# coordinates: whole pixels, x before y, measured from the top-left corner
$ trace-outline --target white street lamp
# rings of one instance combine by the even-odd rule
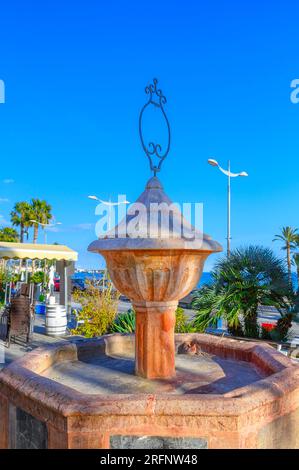
[[[123,201],[113,202],[111,200],[107,201],[102,200],[96,196],[94,195],[89,195],[88,198],[94,200],[95,200],[109,207],[108,214],[108,232],[111,228],[111,210],[112,206],[118,206],[122,204],[130,204],[130,202],[126,200]]]
[[[130,202],[126,200],[117,202],[112,202],[111,200],[107,201],[102,200],[96,196],[95,195],[91,195],[87,198],[98,201],[106,205],[111,206],[117,206],[121,204],[130,204]]]
[[[108,206],[108,225],[107,230],[108,232],[111,228],[111,210],[113,206],[118,206],[122,204],[130,204],[130,202],[126,200],[123,201],[113,202],[111,200],[107,201],[102,200],[96,196],[94,195],[89,195],[88,197],[89,199],[97,201],[103,204]],[[103,291],[105,287],[105,280],[107,277],[107,267],[106,265],[104,272],[105,270],[105,274],[103,278]]]
[[[42,223],[37,221],[33,219],[32,219],[29,221],[43,227],[44,231],[44,243],[47,244],[47,235],[46,228],[51,227],[53,227],[57,225],[61,225],[62,223],[60,222],[52,223]]]
[[[232,173],[230,170],[230,160],[228,160],[228,169],[226,170],[222,168],[216,160],[211,158],[212,159],[208,159],[208,163],[212,166],[214,166],[218,167],[220,171],[228,177],[227,194],[227,255],[229,258],[230,254],[230,250],[231,230],[231,184],[230,180],[232,177],[236,177],[240,176],[243,177],[247,177],[248,173],[244,171],[237,173]]]

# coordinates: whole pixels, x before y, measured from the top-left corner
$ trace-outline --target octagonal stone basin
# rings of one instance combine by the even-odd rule
[[[61,361],[54,364],[41,373],[41,375],[83,393],[94,395],[124,394],[167,393],[176,395],[193,394],[222,394],[255,382],[268,375],[263,369],[247,361],[217,356],[200,351],[196,352],[188,342],[179,346],[180,353],[176,357],[176,374],[174,378],[150,380],[135,375],[134,336],[126,336],[116,335],[106,337],[105,348],[99,348],[91,354],[81,354],[72,360]]]
[[[0,374],[0,448],[17,447],[20,442],[26,447],[24,424],[28,423],[31,432],[44,436],[42,442],[34,435],[27,443],[37,440],[36,447],[61,448],[154,448],[158,441],[160,447],[171,448],[178,446],[186,448],[270,448],[299,447],[298,429],[299,421],[299,367],[267,344],[241,341],[199,334],[180,334],[175,337],[176,355],[176,378],[149,380],[134,375],[134,336],[115,334],[90,340],[78,339],[35,350],[6,367]]]

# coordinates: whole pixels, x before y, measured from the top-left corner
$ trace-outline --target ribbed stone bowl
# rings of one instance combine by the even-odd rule
[[[186,295],[196,286],[201,276],[205,259],[208,254],[182,251],[178,250],[161,250],[157,251],[145,250],[114,252],[113,251],[105,253],[105,257],[111,278],[114,284],[119,291],[124,293],[131,299],[136,302],[145,301],[168,302],[183,298]]]

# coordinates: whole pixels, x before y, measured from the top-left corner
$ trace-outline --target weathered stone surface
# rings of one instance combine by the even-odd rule
[[[145,377],[135,376],[134,371],[134,341],[128,336],[121,336],[123,347],[116,348],[116,336],[109,337],[113,343],[113,347],[109,347],[109,354],[103,353],[100,348],[96,348],[93,355],[85,355],[74,361],[61,361],[48,368],[42,375],[61,384],[66,385],[81,393],[88,393],[92,395],[121,394],[159,394],[164,393],[177,395],[196,394],[225,394],[246,385],[256,382],[265,377],[265,373],[249,362],[216,356],[200,351],[198,346],[194,355],[180,354],[176,355],[176,375],[162,380],[150,380]],[[156,347],[153,341],[152,348]]]
[[[175,310],[177,306],[177,302],[134,302],[134,306],[136,313],[136,335],[135,333],[136,349],[135,370],[137,375],[151,379],[163,377],[164,379],[175,376],[175,346],[174,339],[175,317]]]
[[[113,449],[202,449],[207,448],[207,440],[200,438],[184,437],[176,438],[172,437],[150,436],[110,436],[110,448]]]
[[[206,438],[208,448],[249,448],[282,446],[281,442],[293,449],[299,446],[297,429],[299,425],[299,367],[269,346],[257,344],[200,334],[175,335],[176,350],[185,342],[193,344],[194,348],[216,357],[217,362],[232,361],[228,371],[234,366],[234,361],[246,361],[256,367],[261,376],[247,384],[240,383],[231,390],[219,388],[221,394],[204,390],[208,393],[174,394],[159,390],[151,393],[129,393],[124,395],[117,393],[95,394],[83,393],[43,376],[48,368],[69,361],[89,361],[88,357],[105,352],[117,357],[134,346],[133,337],[119,334],[88,340],[75,340],[70,344],[62,343],[50,348],[36,350],[11,364],[0,372],[0,447],[5,448],[9,446],[8,402],[46,424],[48,432],[48,448],[109,448],[110,437],[120,435]],[[196,360],[196,356],[187,356],[186,361]],[[288,428],[287,443],[283,435]],[[228,385],[233,376],[228,374]],[[261,353],[262,360],[257,359]]]
[[[299,409],[294,411],[283,416],[281,416],[262,427],[259,431],[257,437],[257,444],[258,448],[269,449],[286,449],[299,448]]]
[[[9,402],[6,396],[0,394],[0,449],[4,449],[9,447]]]

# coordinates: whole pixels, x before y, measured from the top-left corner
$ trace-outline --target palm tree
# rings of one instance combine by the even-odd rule
[[[294,298],[288,282],[288,278],[283,261],[276,257],[270,249],[257,246],[251,246],[232,251],[230,258],[223,258],[217,263],[212,275],[213,282],[200,288],[191,305],[197,312],[195,316],[194,324],[198,331],[204,331],[211,323],[215,324],[217,320],[222,317],[226,319],[230,331],[238,336],[259,337],[259,326],[257,321],[259,305],[266,305],[275,306],[283,316]]]
[[[21,201],[23,202],[17,202],[14,207],[13,211],[11,213],[11,221],[14,226],[19,226],[20,228],[20,242],[23,243],[24,241],[24,234],[28,232],[28,228],[33,225],[30,221],[31,215],[30,216],[31,207],[29,203],[25,202]]]
[[[36,199],[32,199],[31,202],[31,211],[30,213],[31,217],[31,221],[35,221],[36,222],[32,222],[34,228],[33,243],[37,243],[38,236],[39,224],[48,224],[52,217],[51,209],[52,211],[52,209],[50,205],[44,200]]]
[[[19,240],[19,236],[16,230],[10,227],[5,227],[1,229],[0,230],[0,241],[9,242],[18,242]]]
[[[277,234],[273,240],[274,241],[282,241],[283,243],[282,249],[286,250],[287,262],[288,272],[288,276],[290,285],[292,285],[291,261],[291,251],[295,249],[297,245],[299,236],[297,227],[294,229],[289,226],[287,226],[282,228],[281,234]]]

